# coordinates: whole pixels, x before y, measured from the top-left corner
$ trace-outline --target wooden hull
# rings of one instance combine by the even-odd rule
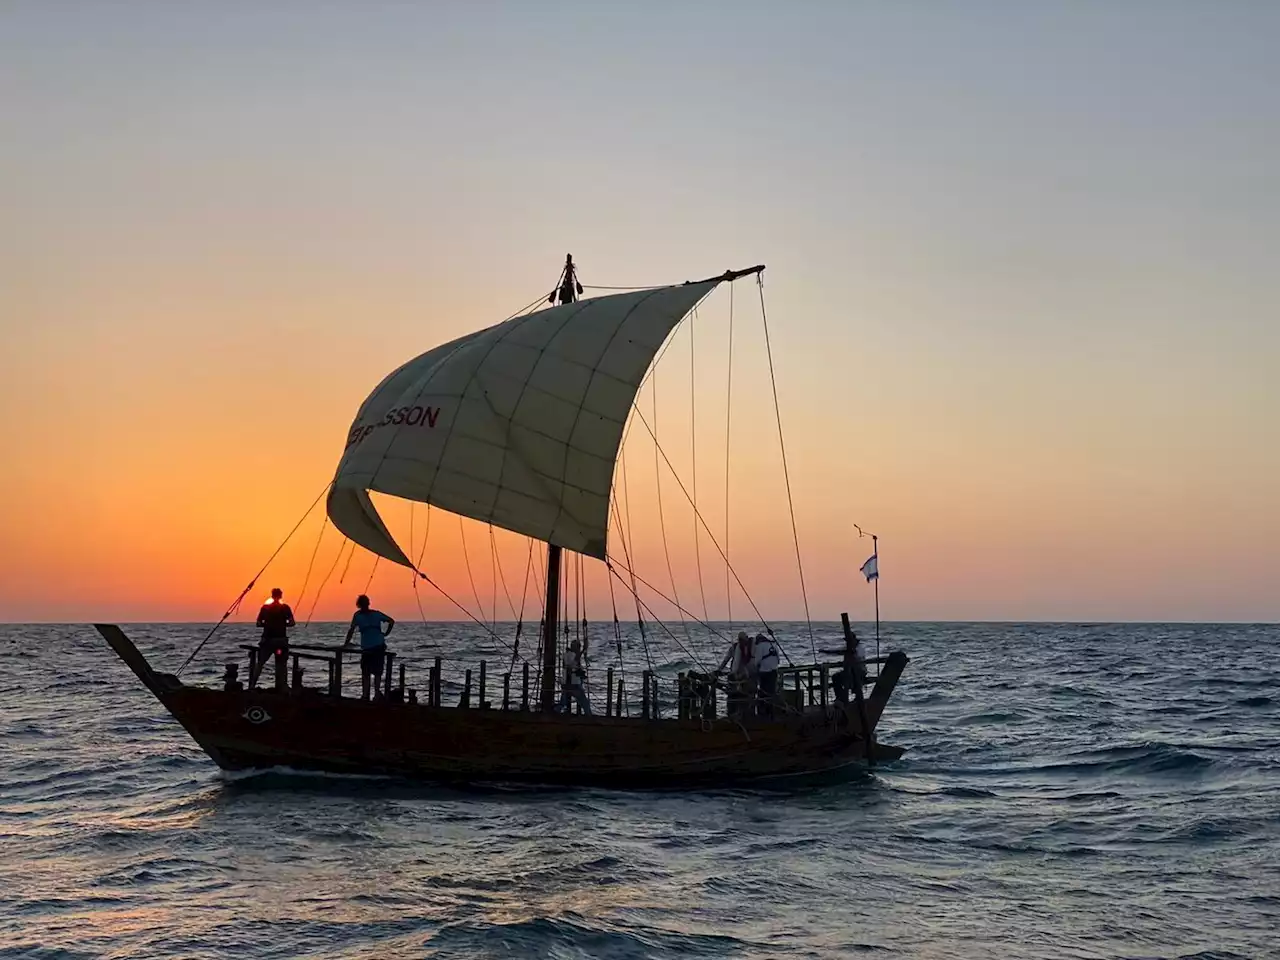
[[[226,691],[183,685],[166,675],[156,674],[118,628],[104,625],[98,627],[118,653],[220,768],[231,770],[289,767],[300,770],[368,774],[386,774],[446,782],[503,782],[661,788],[729,784],[753,780],[831,774],[867,759],[857,709],[841,705],[776,720],[660,720],[444,707],[338,699],[316,691]],[[873,731],[907,658],[898,654],[866,701],[868,723]],[[903,751],[877,744],[872,759],[895,759]]]

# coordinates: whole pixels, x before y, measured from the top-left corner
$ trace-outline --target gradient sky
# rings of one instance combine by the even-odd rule
[[[358,403],[388,370],[431,345],[499,320],[551,287],[565,251],[573,251],[586,284],[655,284],[761,262],[812,615],[871,615],[854,522],[880,534],[885,618],[1280,620],[1280,107],[1280,6],[1264,2],[892,3],[139,3],[9,3],[0,8],[0,447],[0,620],[216,619],[330,478]],[[767,617],[802,615],[754,288],[738,283],[729,550]],[[715,531],[724,530],[726,292],[718,292],[696,319],[699,501]],[[435,513],[425,568],[476,610],[460,550],[464,529],[482,608],[495,590],[487,528]],[[637,425],[627,452],[637,561],[654,586],[670,588],[657,524],[653,448]],[[659,367],[660,439],[682,472],[689,463],[690,353],[685,329]],[[685,604],[699,609],[691,510],[668,474],[662,497],[675,577]],[[245,604],[277,582],[297,598],[322,524],[314,513]],[[363,552],[333,574],[314,616],[342,617],[373,564]],[[382,568],[370,591],[395,616],[417,617],[408,572]],[[711,615],[724,615],[724,569],[707,540],[700,545]],[[498,535],[506,580],[519,582],[527,542]],[[339,547],[331,529],[317,552],[304,613]],[[422,588],[427,618],[459,616],[434,590]],[[595,569],[588,599],[603,620],[608,589]],[[408,505],[389,504],[392,528],[408,542]]]

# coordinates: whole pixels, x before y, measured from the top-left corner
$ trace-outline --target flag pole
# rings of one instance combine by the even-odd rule
[[[859,539],[869,535],[873,541],[873,556],[863,566],[862,571],[869,581],[874,579],[875,628],[876,658],[880,657],[880,624],[878,586],[879,581],[878,568],[878,537],[874,534],[866,534],[859,525],[854,524],[854,528],[858,531]],[[874,576],[868,575],[866,569],[869,564],[872,568]]]
[[[879,658],[880,654],[880,620],[878,596],[878,586],[879,582],[878,569],[878,540],[877,536],[873,534],[873,556],[876,560],[877,575],[874,582],[875,612],[875,625],[876,657]]]

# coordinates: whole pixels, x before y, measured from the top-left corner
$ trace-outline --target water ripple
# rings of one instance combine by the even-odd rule
[[[80,958],[667,957],[830,958],[873,955],[969,960],[996,956],[1057,958],[1150,957],[1216,960],[1272,955],[1280,917],[1280,735],[1275,626],[895,624],[885,632],[914,658],[882,727],[882,739],[910,748],[904,759],[847,783],[820,787],[636,795],[606,790],[434,787],[387,778],[324,776],[281,770],[251,775],[221,774],[85,626],[0,627],[0,642],[23,649],[38,640],[40,663],[58,667],[36,692],[30,660],[9,656],[0,668],[0,958]],[[208,628],[198,625],[141,625],[129,629],[161,668],[174,664]],[[404,653],[431,639],[456,652],[483,648],[459,625],[401,625],[396,634]],[[774,626],[805,645],[804,624]],[[210,682],[218,675],[216,660],[196,670]]]

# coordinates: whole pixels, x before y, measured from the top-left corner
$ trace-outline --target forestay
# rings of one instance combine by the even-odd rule
[[[627,418],[640,382],[672,328],[724,277],[705,281],[595,298],[557,306],[513,319],[428,351],[388,375],[365,401],[352,425],[327,503],[329,518],[350,539],[393,562],[413,566],[383,523],[367,493],[371,490],[425,503],[604,560],[613,469]]]

